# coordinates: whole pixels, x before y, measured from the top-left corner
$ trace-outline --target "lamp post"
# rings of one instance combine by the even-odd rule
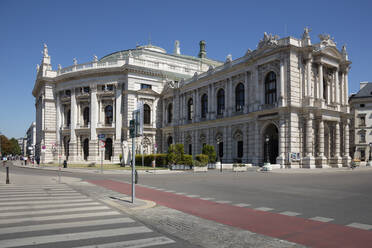
[[[0,159],[2,159],[2,148],[1,144],[2,142],[2,138],[1,137],[2,133],[0,130]]]
[[[220,171],[222,174],[222,162],[220,156],[220,143],[222,142],[221,137],[217,137],[216,142],[217,140],[218,150],[218,159],[220,163]]]
[[[269,142],[270,140],[268,135],[267,134],[265,139],[266,145],[266,163],[264,164],[269,165],[270,165],[270,161],[269,150]]]
[[[368,166],[372,166],[372,142],[370,143],[369,144],[369,149],[370,147],[369,152],[369,160],[367,164]]]

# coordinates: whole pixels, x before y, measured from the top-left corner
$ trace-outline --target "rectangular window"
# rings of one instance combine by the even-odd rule
[[[365,143],[366,141],[365,137],[365,133],[363,132],[361,133],[360,134],[360,143]]]
[[[88,87],[84,87],[83,90],[84,93],[89,93],[90,92],[90,88]]]
[[[192,144],[189,144],[188,147],[188,154],[191,155],[192,155]]]
[[[146,84],[141,84],[141,89],[152,89],[152,85]]]
[[[107,85],[106,90],[111,91],[113,91],[113,85],[111,84],[109,85]]]
[[[360,120],[359,125],[361,126],[365,126],[366,125],[365,120],[365,116],[360,116]]]

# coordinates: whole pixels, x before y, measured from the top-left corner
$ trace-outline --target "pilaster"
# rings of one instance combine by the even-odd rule
[[[324,121],[321,119],[319,120],[318,135],[319,149],[318,156],[316,159],[316,161],[317,167],[324,168],[328,168],[327,159],[324,155]]]
[[[306,156],[303,160],[303,167],[306,168],[311,168],[309,169],[315,168],[315,159],[313,155],[313,115],[310,113],[306,120]]]
[[[279,155],[276,160],[276,163],[281,165],[282,168],[285,167],[285,136],[286,138],[285,131],[286,128],[284,116],[280,119],[279,124]]]
[[[338,167],[342,167],[342,160],[340,154],[340,124],[338,121],[335,125],[335,151],[333,161],[334,166],[340,168]]]

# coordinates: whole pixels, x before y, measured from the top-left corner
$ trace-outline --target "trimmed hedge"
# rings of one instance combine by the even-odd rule
[[[203,146],[202,150],[202,154],[204,154],[208,156],[208,162],[211,163],[215,163],[216,161],[216,153],[213,145],[207,145]]]
[[[155,158],[156,167],[167,167],[167,154],[145,154],[143,155],[144,159],[144,166],[152,166],[152,162]],[[136,165],[142,165],[142,154],[136,154]]]
[[[184,154],[183,160],[183,164],[186,165],[192,166],[193,164],[193,160],[192,155],[190,155],[186,154],[185,156]]]
[[[200,166],[206,166],[208,163],[209,159],[208,155],[203,154],[199,154],[195,156],[196,160],[200,163]]]

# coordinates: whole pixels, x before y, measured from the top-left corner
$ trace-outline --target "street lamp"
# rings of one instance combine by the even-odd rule
[[[220,156],[220,144],[222,141],[221,137],[217,137],[216,142],[217,140],[218,150],[218,159],[220,163],[220,171],[222,174],[222,162]]]
[[[0,157],[2,160],[2,146],[1,145],[2,141],[1,137],[2,133],[0,130]]]
[[[266,164],[268,165],[270,164],[269,149],[269,140],[270,140],[268,135],[267,134],[265,139],[266,145]]]

